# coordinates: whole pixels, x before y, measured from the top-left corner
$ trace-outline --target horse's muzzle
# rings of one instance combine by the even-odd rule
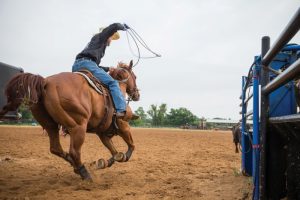
[[[131,97],[133,101],[138,101],[140,99],[140,95],[138,91],[137,91],[132,95],[131,96]]]

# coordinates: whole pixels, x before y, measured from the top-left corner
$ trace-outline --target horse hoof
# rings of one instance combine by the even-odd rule
[[[98,169],[103,169],[107,167],[108,166],[108,162],[107,161],[103,159],[99,159],[96,163],[97,170]]]
[[[124,153],[120,152],[119,152],[114,156],[114,160],[115,160],[119,162],[125,162],[126,160],[126,155]]]
[[[74,167],[74,172],[79,175],[81,175],[79,176],[83,179],[82,180],[88,181],[92,181],[92,180],[91,176],[84,165],[83,165],[75,169]]]
[[[92,183],[93,182],[93,178],[92,180],[91,176],[88,176],[83,179],[84,181]]]

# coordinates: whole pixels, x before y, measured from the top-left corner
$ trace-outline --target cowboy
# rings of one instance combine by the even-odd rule
[[[107,72],[113,70],[113,68],[107,67],[97,66],[100,64],[101,60],[105,53],[106,47],[109,46],[112,40],[118,40],[120,37],[119,33],[116,31],[121,30],[125,31],[129,28],[126,24],[114,23],[105,28],[100,28],[99,30],[100,32],[94,35],[91,40],[87,45],[76,57],[75,63],[73,64],[72,71],[73,72],[77,71],[83,68],[88,70],[99,80],[108,87],[111,93],[112,97],[116,110],[116,118],[124,118],[126,111],[126,103],[124,97],[121,92],[119,86],[118,82],[111,77]]]

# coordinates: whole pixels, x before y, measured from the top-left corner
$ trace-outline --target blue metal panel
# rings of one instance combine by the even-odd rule
[[[242,137],[244,141],[243,150],[242,154],[244,158],[244,166],[243,171],[244,175],[252,176],[252,147],[251,142],[249,137],[250,137],[248,132],[244,131],[242,135]]]
[[[270,117],[283,116],[292,114],[296,114],[296,104],[294,90],[294,86],[292,82],[291,82],[285,86],[283,86],[279,88],[275,91],[269,95],[270,103]]]
[[[279,88],[273,92],[269,95],[270,108],[270,112],[269,113],[270,117],[282,116],[286,115],[295,114],[297,110],[296,109],[296,105],[294,87],[293,81],[292,81],[287,84]],[[295,59],[292,54],[287,52],[282,52],[284,53],[279,53],[275,58],[273,62],[271,62],[271,67],[276,70],[284,69],[290,65]],[[273,74],[271,77],[271,79],[275,77]]]

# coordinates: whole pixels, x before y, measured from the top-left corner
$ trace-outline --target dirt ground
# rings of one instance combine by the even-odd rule
[[[79,176],[75,174],[68,163],[50,153],[48,137],[40,127],[22,127],[0,126],[0,199],[47,199],[51,200],[68,199],[111,199],[115,200],[124,199],[213,199],[224,199],[228,200],[239,199],[251,199],[251,179],[240,175],[240,154],[236,154],[233,147],[231,132],[217,131],[203,131],[172,129],[147,129],[133,128],[132,132],[136,147],[131,160],[125,163],[116,163],[110,168],[97,170],[92,166],[88,167],[94,179],[93,183],[82,181]],[[90,163],[100,158],[110,158],[108,150],[104,147],[96,135],[87,133],[82,153],[82,159],[86,166]],[[114,141],[119,151],[126,151],[126,146],[120,137],[115,137]],[[61,137],[61,142],[65,150],[68,150],[69,142],[69,136]]]

